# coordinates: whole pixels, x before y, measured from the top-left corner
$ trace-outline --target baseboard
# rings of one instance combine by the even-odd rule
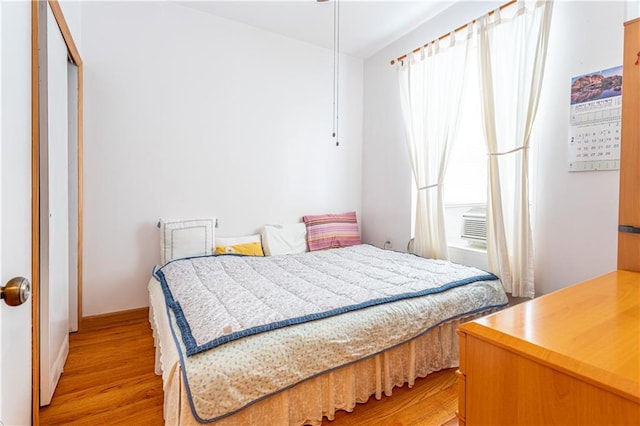
[[[103,314],[93,316],[83,317],[80,322],[79,327],[80,331],[111,327],[134,321],[139,321],[142,319],[148,319],[149,311],[149,307],[143,307],[129,310]]]

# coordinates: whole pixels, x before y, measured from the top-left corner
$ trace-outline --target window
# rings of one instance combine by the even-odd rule
[[[445,224],[448,247],[470,247],[469,243],[461,238],[462,215],[472,208],[486,205],[488,188],[487,184],[487,151],[482,124],[481,106],[478,77],[476,68],[469,66],[461,104],[459,129],[450,154],[444,181]],[[415,235],[415,209],[417,193],[412,179],[412,219],[412,235]],[[469,63],[477,63],[477,48],[472,47],[470,52]],[[450,252],[452,260],[467,264],[456,257],[454,253]],[[483,263],[471,265],[486,268],[486,259]]]
[[[482,247],[471,243],[461,237],[462,231],[463,215],[474,207],[486,205],[487,197],[487,151],[482,124],[481,102],[480,98],[478,78],[477,74],[469,74],[467,78],[461,104],[459,128],[450,155],[444,183],[445,223],[450,257],[452,261],[486,268],[486,254],[476,253],[460,252],[460,249],[469,249],[473,246],[477,250]],[[476,55],[477,49],[472,47],[469,60],[472,63],[477,61]],[[475,256],[472,260],[469,256]]]
[[[487,196],[487,152],[481,119],[481,112],[478,81],[477,75],[468,75],[466,85],[463,96],[459,129],[450,154],[445,181],[444,199],[446,207],[465,205],[486,204]],[[476,48],[471,51],[471,62],[476,61]]]

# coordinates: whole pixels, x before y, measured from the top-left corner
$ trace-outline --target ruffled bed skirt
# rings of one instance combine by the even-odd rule
[[[445,323],[410,341],[371,357],[304,381],[288,389],[261,400],[229,416],[210,423],[216,426],[241,426],[262,424],[297,425],[320,425],[323,418],[334,419],[336,410],[352,411],[357,403],[364,403],[372,396],[381,400],[382,395],[391,396],[394,387],[406,384],[411,387],[417,377],[425,377],[432,372],[458,366],[459,352],[456,326],[485,313]],[[164,415],[166,425],[201,425],[192,415],[182,378],[181,368],[171,339],[166,312],[157,305],[158,298],[151,293],[150,317],[156,342],[156,374],[162,374],[165,397]]]

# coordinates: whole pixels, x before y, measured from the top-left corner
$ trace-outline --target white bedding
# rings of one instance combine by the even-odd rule
[[[357,404],[367,402],[372,395],[379,400],[385,395],[390,398],[396,386],[413,386],[415,380],[426,376],[433,372],[458,366],[459,349],[456,329],[459,324],[490,313],[493,309],[447,322],[410,341],[370,357],[306,380],[294,386],[263,399],[231,415],[208,424],[217,426],[278,425],[300,426],[304,425],[321,426],[324,417],[333,421],[336,411],[343,410],[351,412]],[[169,324],[162,293],[154,279],[149,283],[150,307],[150,320],[156,339],[157,374],[163,375],[165,425],[170,426],[196,426],[202,424],[193,417],[182,380],[181,368]]]
[[[256,401],[288,388],[307,379],[371,356],[408,341],[447,321],[504,305],[507,300],[499,280],[476,282],[428,296],[418,297],[369,307],[344,314],[290,326],[228,342],[214,349],[188,357],[179,329],[173,319],[173,330],[179,350],[173,355],[166,355],[163,367],[164,373],[174,367],[176,356],[181,358],[184,385],[195,417],[204,420],[212,420],[231,414]],[[378,253],[374,249],[374,253],[384,256],[391,253]]]
[[[251,256],[210,256],[190,258],[172,262],[155,271],[162,283],[169,303],[176,314],[188,355],[192,355],[238,338],[309,321],[316,320],[377,305],[441,292],[478,281],[499,280],[494,275],[478,269],[440,260],[426,259],[416,256],[377,248],[370,245],[357,245],[348,247],[282,256],[257,257]]]

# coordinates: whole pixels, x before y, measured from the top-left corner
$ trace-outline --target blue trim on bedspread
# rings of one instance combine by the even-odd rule
[[[342,307],[323,312],[283,320],[231,333],[214,339],[199,346],[192,334],[191,329],[179,303],[174,299],[161,269],[154,269],[153,275],[161,284],[167,305],[173,310],[187,351],[187,356],[191,356],[235,340],[264,332],[325,318],[370,307],[402,300],[440,293],[453,288],[481,281],[491,281],[500,279],[496,275],[487,272],[487,275],[481,275],[451,282],[438,287],[381,298],[371,300],[361,303]]]

